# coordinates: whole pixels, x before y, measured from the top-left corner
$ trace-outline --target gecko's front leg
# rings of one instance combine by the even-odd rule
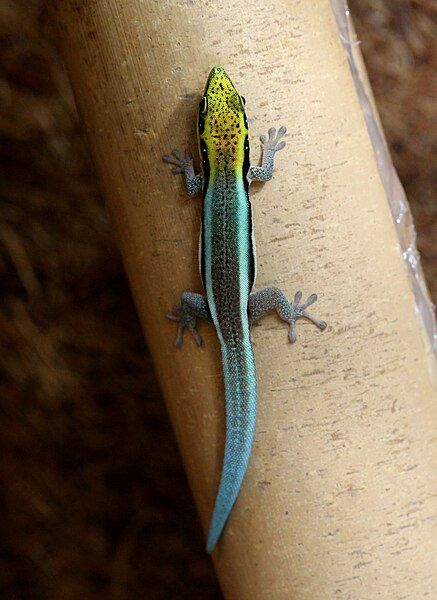
[[[203,174],[195,174],[193,160],[191,153],[187,150],[183,155],[179,150],[174,149],[171,155],[163,155],[163,161],[174,165],[171,171],[175,174],[183,173],[185,186],[188,195],[193,196],[197,194],[202,189],[203,181]]]
[[[298,318],[307,318],[322,330],[327,327],[327,323],[312,316],[305,309],[317,301],[317,294],[311,294],[305,302],[301,304],[302,292],[296,292],[293,302],[290,302],[282,291],[275,287],[270,287],[251,294],[249,300],[249,316],[251,325],[271,310],[275,309],[280,318],[289,323],[289,339],[291,343],[295,342],[297,337],[296,330],[296,322]]]
[[[201,346],[203,342],[196,328],[196,321],[198,317],[210,320],[210,315],[206,298],[200,294],[189,292],[184,292],[181,296],[181,306],[174,305],[175,314],[171,312],[167,312],[166,316],[171,320],[179,323],[178,332],[174,342],[174,346],[180,348],[183,342],[183,333],[186,328],[191,332],[198,346]]]
[[[286,132],[286,126],[281,126],[277,133],[275,128],[270,128],[268,132],[268,137],[264,135],[260,136],[262,148],[262,165],[250,167],[248,174],[249,180],[267,181],[272,178],[274,166],[274,160],[276,152],[284,148],[286,144],[282,139]]]

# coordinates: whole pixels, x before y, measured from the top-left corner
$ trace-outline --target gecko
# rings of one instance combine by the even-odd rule
[[[268,135],[260,136],[262,151],[261,166],[250,166],[248,125],[245,108],[246,100],[237,91],[223,67],[216,66],[210,72],[199,107],[197,126],[201,173],[195,173],[192,155],[189,151],[172,150],[172,154],[163,156],[164,161],[171,164],[173,173],[183,175],[186,191],[190,197],[202,191],[203,195],[201,229],[199,244],[199,268],[206,296],[188,291],[181,294],[180,303],[166,316],[179,324],[174,346],[181,347],[185,330],[190,331],[198,345],[202,346],[202,340],[197,330],[197,318],[208,320],[214,325],[220,344],[225,394],[226,420],[226,433],[222,471],[208,534],[206,548],[208,553],[212,553],[223,531],[236,500],[248,467],[255,431],[257,407],[257,379],[254,353],[250,335],[251,326],[272,309],[289,325],[289,339],[292,344],[296,341],[296,320],[303,317],[309,319],[321,330],[327,327],[326,322],[310,315],[306,309],[317,300],[317,294],[312,294],[302,303],[302,294],[299,290],[291,303],[280,289],[272,287],[253,292],[256,272],[255,248],[249,192],[250,184],[255,181],[265,182],[272,178],[275,154],[285,146],[286,127],[269,128]]]

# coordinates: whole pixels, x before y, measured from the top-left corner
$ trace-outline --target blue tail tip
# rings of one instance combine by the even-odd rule
[[[210,534],[208,537],[207,543],[206,546],[206,551],[208,554],[212,554],[217,544],[218,538],[218,536],[214,535],[214,536]]]

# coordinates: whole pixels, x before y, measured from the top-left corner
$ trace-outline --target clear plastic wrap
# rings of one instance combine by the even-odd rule
[[[396,228],[400,245],[410,280],[415,299],[416,310],[429,359],[429,369],[431,381],[437,387],[437,329],[435,315],[435,308],[430,298],[421,266],[420,257],[416,245],[416,234],[410,208],[404,191],[392,162],[376,109],[359,48],[360,43],[357,39],[346,0],[330,0],[339,31],[340,38],[346,52],[357,92],[375,154],[378,168]]]

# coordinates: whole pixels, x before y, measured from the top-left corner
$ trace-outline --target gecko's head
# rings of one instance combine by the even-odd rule
[[[199,112],[198,127],[200,140],[204,140],[208,146],[213,145],[224,149],[233,146],[242,140],[247,136],[247,122],[245,114],[245,99],[239,95],[226,72],[222,67],[218,66],[212,69],[208,78],[204,94],[199,106]]]

